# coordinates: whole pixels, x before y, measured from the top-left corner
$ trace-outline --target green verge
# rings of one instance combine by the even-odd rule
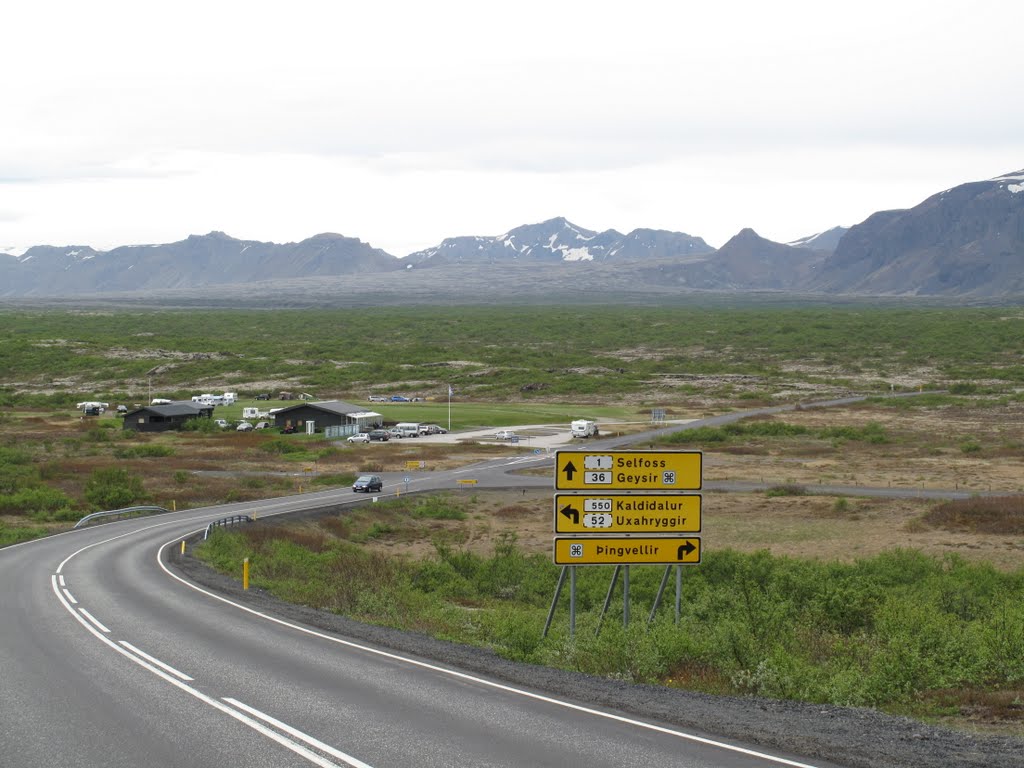
[[[661,567],[632,568],[633,624],[622,628],[621,599],[594,636],[611,571],[608,567],[580,568],[577,577],[577,633],[570,639],[564,598],[547,639],[540,637],[559,571],[546,556],[522,554],[513,538],[502,539],[490,556],[481,556],[438,540],[432,556],[416,562],[362,549],[352,541],[396,532],[393,519],[356,536],[350,521],[334,516],[321,520],[318,528],[260,525],[237,531],[218,531],[195,553],[221,572],[238,575],[244,558],[250,558],[252,584],[288,601],[313,606],[360,620],[490,648],[507,658],[636,682],[655,683],[720,694],[749,694],[822,703],[868,706],[926,718],[949,714],[951,690],[975,697],[1021,694],[1024,684],[1024,571],[1008,574],[955,557],[933,558],[912,550],[896,550],[848,565],[728,551],[707,552],[702,565],[684,570],[680,622],[674,623],[671,592],[650,628],[644,622],[662,574]],[[443,518],[438,501],[418,513]],[[418,505],[406,508],[403,514],[416,515]]]

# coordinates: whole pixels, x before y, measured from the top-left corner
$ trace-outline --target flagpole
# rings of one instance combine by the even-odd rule
[[[450,384],[448,386],[448,428],[449,434],[451,431],[451,404],[452,388]]]

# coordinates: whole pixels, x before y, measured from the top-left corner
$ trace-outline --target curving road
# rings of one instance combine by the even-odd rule
[[[14,768],[176,766],[475,766],[684,766],[688,768],[834,765],[782,754],[575,702],[380,648],[260,612],[188,582],[167,567],[169,550],[216,518],[243,512],[265,517],[332,505],[366,502],[348,489],[122,521],[0,549],[0,764]],[[551,464],[551,455],[503,457],[469,470],[481,486],[552,485],[548,476],[509,476],[509,471]],[[468,470],[389,476],[387,490],[451,488]],[[590,441],[588,448],[614,448],[620,441]]]

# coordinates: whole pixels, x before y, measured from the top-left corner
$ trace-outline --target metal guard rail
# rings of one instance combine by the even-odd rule
[[[234,524],[245,522],[253,522],[252,518],[248,515],[239,514],[217,520],[210,523],[205,530],[203,538],[204,542],[208,538],[212,530],[216,527],[225,527]]]
[[[103,511],[92,513],[80,519],[73,527],[78,528],[95,519],[111,516],[118,516],[145,512],[164,513],[169,513],[171,510],[158,506],[136,506],[115,510]]]

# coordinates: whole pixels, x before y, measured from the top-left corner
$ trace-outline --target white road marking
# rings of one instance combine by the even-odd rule
[[[136,664],[206,704],[228,715],[322,768],[344,768],[336,763],[330,761],[274,731],[239,711],[230,707],[175,678],[141,658],[136,656],[104,636],[86,622],[63,597],[57,584],[57,577],[53,576],[51,580],[54,593],[65,608],[85,629],[110,648]]]
[[[91,622],[103,633],[110,633],[110,630],[105,626],[85,609],[81,607],[79,610],[81,614],[87,618]]]
[[[59,584],[62,588],[63,587],[67,584],[65,584],[65,579],[63,575],[59,575]]]
[[[68,589],[64,588],[62,591],[68,599],[72,604],[77,604],[78,602],[73,596]]]
[[[184,681],[193,681],[193,678],[181,672],[169,665],[144,652],[131,644],[127,641],[121,639],[120,644],[153,664]]]
[[[470,682],[475,684],[613,721],[745,755],[793,768],[817,768],[811,764],[799,762],[658,725],[599,710],[532,692],[472,675],[339,638],[263,613],[205,589],[171,572],[162,561],[164,548],[181,540],[180,536],[160,546],[156,554],[157,563],[166,574],[187,587],[266,621],[321,639],[364,652]]]
[[[332,747],[260,711],[246,705],[239,701],[225,697],[224,701],[260,719],[319,750],[343,761],[354,768],[373,768],[370,765],[354,757]]]

